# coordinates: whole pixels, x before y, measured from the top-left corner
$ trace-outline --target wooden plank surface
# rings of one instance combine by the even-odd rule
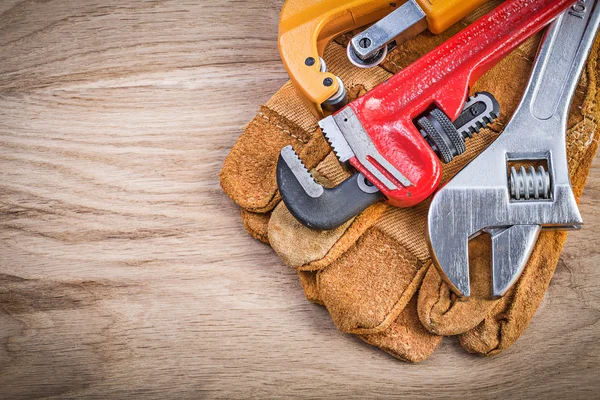
[[[393,397],[428,398],[433,395],[458,398],[555,396],[598,397],[600,386],[600,268],[600,163],[597,159],[581,207],[587,225],[583,231],[572,234],[544,303],[525,334],[511,350],[491,360],[465,354],[455,339],[446,339],[433,357],[418,365],[404,364],[350,336],[337,331],[325,309],[306,302],[296,276],[269,248],[248,237],[240,223],[238,210],[219,189],[218,172],[240,129],[287,79],[276,49],[277,16],[283,0],[212,1],[4,0],[0,4],[0,398],[170,398]]]

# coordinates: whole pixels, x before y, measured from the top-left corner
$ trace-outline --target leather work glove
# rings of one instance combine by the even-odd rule
[[[303,104],[291,84],[287,83],[260,111],[248,125],[226,160],[221,173],[221,184],[224,190],[242,209],[242,220],[248,232],[256,238],[271,245],[285,263],[297,270],[307,298],[326,307],[339,330],[358,335],[364,340],[403,360],[414,362],[423,360],[435,350],[444,335],[459,335],[461,345],[470,352],[486,355],[496,354],[512,345],[524,331],[543,297],[557,264],[566,236],[564,232],[542,231],[530,260],[518,282],[501,300],[489,300],[490,241],[484,234],[469,244],[472,292],[470,300],[459,302],[432,266],[424,235],[429,201],[408,209],[395,208],[383,203],[376,204],[342,227],[326,232],[313,231],[299,224],[286,209],[278,193],[275,172],[280,149],[291,144],[310,171],[324,185],[336,185],[349,176],[336,159],[318,127],[317,120]],[[467,152],[445,166],[443,181],[447,181],[497,138],[517,107],[526,86],[541,36],[537,35],[478,81],[472,92],[484,90],[494,94],[501,106],[501,117],[491,128],[483,130],[467,142]],[[576,95],[569,120],[568,149],[571,179],[576,196],[580,197],[597,148],[600,94],[597,90],[599,43],[596,43]],[[498,4],[494,1],[440,36],[423,34],[391,53],[382,66],[368,70],[357,69],[346,60],[344,40],[329,46],[324,56],[331,71],[342,78],[352,99],[362,95],[405,67]]]

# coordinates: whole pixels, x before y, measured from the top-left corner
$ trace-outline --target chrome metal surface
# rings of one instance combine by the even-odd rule
[[[417,124],[423,137],[426,139],[432,148],[444,163],[449,163],[457,156],[463,154],[466,150],[465,140],[494,122],[498,118],[500,111],[500,106],[494,96],[487,92],[479,92],[468,99],[463,110],[456,120],[453,123],[440,109],[434,109],[417,120]]]
[[[508,228],[490,229],[486,231],[491,235],[492,243],[492,292],[495,297],[503,296],[516,281],[521,274],[530,256],[541,229],[541,225],[516,225]]]
[[[472,135],[479,132],[479,130],[484,128],[493,123],[499,117],[499,106],[492,94],[485,92],[481,92],[469,98],[465,105],[464,110],[468,110],[479,102],[485,104],[485,112],[481,113],[474,119],[469,120],[460,126],[456,126],[456,128],[461,135],[465,138],[472,137]]]
[[[543,166],[539,166],[537,171],[534,166],[530,166],[528,171],[523,165],[518,170],[514,167],[511,167],[510,172],[510,177],[509,181],[511,198],[514,200],[528,200],[549,199],[551,194],[550,189],[550,175]]]
[[[325,137],[329,143],[340,162],[344,163],[354,157],[355,155],[338,126],[332,115],[319,121],[319,125]]]
[[[583,224],[569,179],[566,149],[566,126],[572,98],[600,23],[600,7],[596,1],[588,0],[579,2],[555,21],[547,32],[522,102],[502,135],[486,150],[437,193],[432,202],[428,219],[428,235],[432,257],[446,280],[457,294],[466,297],[470,295],[468,255],[468,240],[485,231],[492,233],[493,296],[502,296],[517,279],[529,258],[537,236],[536,229],[578,229]],[[547,165],[550,178],[550,199],[515,201],[510,197],[508,163],[542,161]]]
[[[379,189],[374,185],[370,182],[367,179],[363,174],[359,173],[355,175],[357,176],[357,182],[359,187],[363,192],[367,193],[371,193],[371,194],[379,192]]]
[[[352,42],[349,42],[347,49],[347,56],[350,62],[354,65],[366,69],[374,67],[380,64],[387,57],[388,51],[388,47],[387,45],[382,48],[378,50],[370,57],[366,59],[361,59],[354,49]],[[392,48],[395,46],[391,46]]]
[[[335,123],[345,139],[346,142],[360,163],[384,185],[390,190],[396,190],[397,186],[391,181],[374,165],[368,159],[372,158],[382,167],[386,170],[399,182],[407,188],[413,184],[378,152],[358,118],[350,107],[346,107],[337,114],[332,117]]]
[[[329,71],[326,63],[324,59],[321,57],[319,57],[320,63],[320,72],[324,73]]]
[[[348,50],[350,59],[354,64],[360,67],[367,68],[377,64],[385,58],[380,56],[379,52],[388,50],[388,43],[395,41],[392,47],[399,45],[427,29],[426,15],[419,5],[413,0],[409,0],[393,12],[353,38],[350,42]]]
[[[295,177],[302,187],[307,195],[313,198],[318,198],[323,194],[324,188],[315,182],[312,176],[306,168],[291,146],[288,145],[282,149],[280,155],[293,173]]]

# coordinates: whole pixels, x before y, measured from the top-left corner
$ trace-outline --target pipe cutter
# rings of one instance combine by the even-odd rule
[[[349,164],[359,172],[335,188],[325,188],[317,184],[290,148],[284,148],[277,164],[277,181],[283,200],[290,211],[300,222],[314,229],[329,230],[341,225],[374,203],[384,198],[393,206],[402,207],[414,206],[431,196],[441,182],[441,157],[446,162],[465,151],[465,138],[497,117],[497,105],[491,96],[483,94],[471,99],[476,105],[471,111],[467,102],[466,110],[474,115],[467,125],[466,131],[460,131],[457,121],[464,117],[465,104],[471,85],[490,68],[573,4],[575,0],[508,0],[479,20],[384,83],[334,114],[320,121],[319,125],[341,162]]]
[[[357,39],[362,45],[358,46],[356,51],[348,53],[354,63],[361,66],[374,65],[373,57],[374,53],[378,61],[382,61],[388,49],[403,42],[428,27],[433,33],[440,33],[488,0],[416,0],[412,0],[401,6],[388,0],[287,0],[283,7],[280,18],[278,45],[282,60],[295,87],[315,115],[320,116],[339,109],[347,104],[346,90],[341,79],[328,71],[326,64],[322,58],[326,45],[335,37],[379,20],[381,21]],[[380,20],[388,14],[391,18]],[[385,35],[379,34],[383,28]]]
[[[530,257],[541,229],[579,229],[583,224],[570,182],[567,159],[566,130],[568,115],[573,96],[600,23],[600,3],[594,0],[579,0],[550,27],[541,46],[526,92],[518,109],[500,137],[438,192],[433,199],[428,216],[428,230],[429,244],[433,260],[452,289],[463,298],[470,295],[468,241],[482,232],[490,233],[492,242],[492,297],[503,296],[518,279]]]

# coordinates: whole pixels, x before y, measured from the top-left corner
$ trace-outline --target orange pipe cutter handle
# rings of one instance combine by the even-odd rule
[[[399,4],[388,0],[353,0],[349,1],[329,0],[287,0],[283,7],[280,18],[278,44],[282,60],[296,89],[305,100],[310,109],[319,117],[324,116],[323,104],[340,90],[340,81],[330,72],[322,71],[320,59],[326,46],[333,38],[358,28],[374,23],[396,9]],[[426,15],[429,28],[433,33],[440,33],[488,0],[416,0]]]
[[[459,21],[467,15],[488,1],[489,0],[415,0],[425,13],[427,17],[428,29],[435,34],[440,34]]]

